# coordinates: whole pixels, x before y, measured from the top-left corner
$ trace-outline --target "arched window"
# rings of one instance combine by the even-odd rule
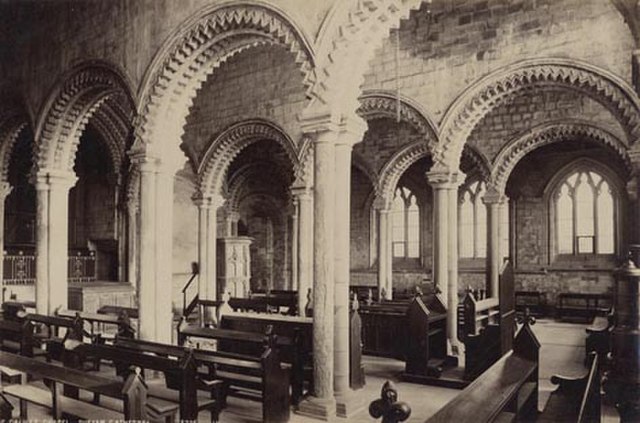
[[[459,226],[459,254],[461,258],[481,258],[486,257],[486,252],[487,242],[486,238],[487,234],[486,207],[482,200],[486,190],[484,182],[475,181],[460,193]]]
[[[393,257],[398,258],[419,258],[419,232],[420,228],[419,221],[419,209],[415,195],[407,187],[399,187],[396,189],[392,211],[392,245]]]
[[[614,254],[616,249],[616,198],[610,184],[603,175],[592,169],[583,168],[569,174],[558,186],[553,196],[555,215],[555,238],[558,254]]]

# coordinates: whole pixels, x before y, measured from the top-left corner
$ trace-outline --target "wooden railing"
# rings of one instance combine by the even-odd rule
[[[3,261],[3,285],[34,285],[36,280],[36,257],[33,250],[12,250],[14,251],[4,252]],[[82,250],[76,250],[68,255],[68,281],[84,283],[91,282],[96,280],[96,259],[94,251]]]

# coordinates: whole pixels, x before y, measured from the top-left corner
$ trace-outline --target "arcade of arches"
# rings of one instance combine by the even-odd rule
[[[613,286],[613,272],[630,243],[640,242],[638,195],[640,116],[640,13],[628,0],[371,0],[305,0],[303,9],[296,0],[223,1],[211,0],[0,1],[0,155],[4,256],[2,273],[4,296],[34,302],[40,314],[84,302],[85,309],[108,302],[140,308],[139,335],[144,339],[171,342],[176,315],[183,306],[181,291],[197,262],[199,274],[189,293],[216,300],[224,291],[240,297],[257,290],[298,290],[300,309],[313,302],[315,396],[326,403],[348,397],[348,286],[376,286],[387,298],[422,287],[437,287],[448,304],[448,342],[456,348],[456,306],[467,287],[497,292],[499,267],[506,256],[514,262],[516,290],[544,292],[551,307],[560,292],[605,293]],[[224,275],[232,262],[236,273]],[[90,284],[100,287],[91,298]]]

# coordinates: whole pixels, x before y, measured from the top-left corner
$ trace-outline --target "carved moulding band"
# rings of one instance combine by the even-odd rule
[[[569,139],[582,138],[592,140],[615,151],[627,167],[627,172],[631,173],[632,169],[631,161],[625,144],[615,136],[609,132],[585,122],[575,121],[573,122],[558,122],[540,125],[513,139],[502,149],[494,161],[491,178],[492,183],[500,193],[504,192],[509,176],[519,161],[531,152],[543,146]]]
[[[469,136],[475,127],[489,112],[523,91],[546,86],[552,86],[575,90],[596,100],[610,110],[626,131],[630,142],[635,141],[640,135],[640,104],[637,96],[628,84],[613,74],[589,64],[563,59],[552,58],[531,60],[517,63],[499,70],[481,79],[473,85],[454,102],[447,112],[441,125],[441,146],[435,158],[436,162],[449,163],[452,167],[458,163],[462,149]]]

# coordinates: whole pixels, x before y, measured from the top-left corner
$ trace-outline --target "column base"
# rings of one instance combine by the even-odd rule
[[[336,394],[335,401],[336,399],[336,416],[344,418],[349,418],[353,416],[364,408],[365,404],[360,394],[350,390],[347,393]]]
[[[310,396],[301,401],[295,413],[297,414],[324,421],[334,421],[336,416],[336,402],[334,398],[318,398]]]

